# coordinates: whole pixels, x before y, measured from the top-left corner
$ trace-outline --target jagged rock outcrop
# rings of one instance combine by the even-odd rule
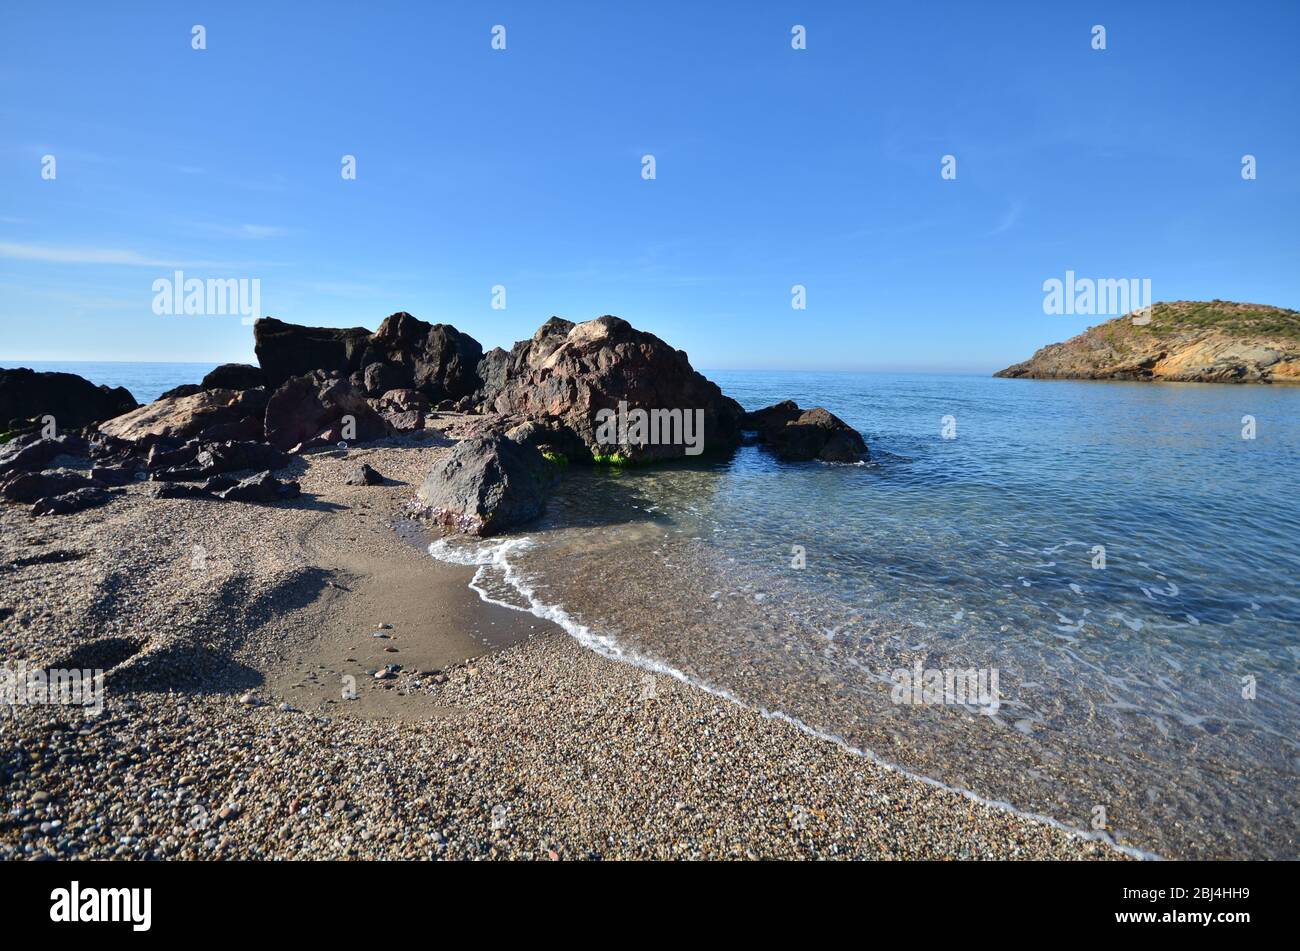
[[[509,352],[496,348],[486,354],[477,369],[482,385],[477,395],[485,411],[492,411],[497,397],[510,380],[519,380],[532,371],[541,367],[554,351],[564,344],[575,323],[557,316],[551,316],[533,335],[530,339],[516,342]]]
[[[33,419],[39,428],[40,419],[45,416],[52,416],[59,431],[78,429],[127,412],[139,406],[133,396],[123,387],[98,386],[75,374],[56,372],[38,372],[28,368],[0,369],[0,432],[27,428]]]
[[[388,389],[380,398],[370,400],[371,405],[396,433],[411,432],[424,429],[425,419],[431,408],[428,398],[418,390],[408,389]]]
[[[268,471],[262,471],[218,492],[218,497],[226,501],[234,501],[266,503],[297,498],[301,495],[299,483],[291,480],[282,481],[276,478]]]
[[[53,437],[42,437],[35,435],[22,436],[0,446],[0,478],[16,472],[28,472],[42,470],[53,460],[61,456],[85,456],[91,448],[86,440],[74,434],[65,434]]]
[[[290,378],[308,374],[316,370],[335,371],[345,376],[362,368],[361,358],[372,336],[368,330],[359,327],[347,329],[311,327],[287,323],[267,316],[254,322],[255,353],[269,388],[277,388]]]
[[[845,422],[821,407],[803,410],[793,400],[784,402],[744,415],[741,425],[744,429],[757,431],[760,440],[779,458],[788,461],[856,462],[868,456],[868,448],[862,436]]]
[[[298,450],[345,441],[362,443],[392,434],[392,429],[370,404],[364,391],[349,380],[322,370],[288,380],[273,393],[267,402],[264,421],[266,441],[279,450]]]
[[[1300,383],[1300,312],[1274,307],[1216,300],[1208,302],[1181,301],[1161,303],[1093,327],[1067,341],[1043,347],[1028,360],[995,373],[997,377],[1043,379],[1074,379],[1233,383]]]
[[[690,441],[656,426],[648,440],[638,441],[635,436],[612,438],[602,426],[612,412],[625,415],[630,411],[691,413],[691,425],[700,411],[702,448],[707,452],[726,451],[739,443],[742,408],[691,367],[686,352],[674,349],[654,335],[634,329],[626,320],[609,315],[575,325],[554,317],[529,340],[515,345],[511,352],[505,383],[494,392],[486,392],[483,409],[522,419],[549,419],[571,432],[590,458],[617,458],[633,462],[686,456]]]
[[[0,497],[12,502],[33,503],[43,498],[64,494],[82,488],[106,488],[105,483],[72,469],[61,468],[36,472],[18,472],[0,479]]]
[[[530,521],[542,513],[551,477],[549,465],[536,449],[500,436],[469,438],[459,443],[428,475],[416,494],[421,513],[439,523],[466,533],[489,536]]]
[[[363,354],[362,365],[367,368],[376,363],[389,369],[387,376],[379,376],[371,396],[391,389],[412,388],[420,391],[434,403],[449,399],[455,401],[469,396],[479,388],[477,366],[483,355],[481,345],[472,337],[447,324],[430,324],[401,311],[386,318],[371,337]]]
[[[254,324],[255,351],[268,385],[275,389],[294,377],[320,370],[338,373],[374,397],[393,389],[417,389],[435,403],[448,399],[455,401],[467,398],[479,388],[477,366],[482,357],[482,347],[474,338],[447,324],[430,324],[402,311],[385,318],[373,334],[363,328],[336,329],[300,326],[265,317]]]
[[[207,389],[188,396],[162,398],[99,424],[98,431],[105,436],[146,448],[160,441],[180,443],[193,438],[208,441],[231,439],[260,439],[262,435],[262,417],[268,398],[266,389],[241,390]]]
[[[245,470],[263,470],[276,469],[288,464],[290,456],[268,443],[252,441],[230,441],[202,443],[194,439],[177,451],[159,454],[151,453],[147,464],[152,479],[169,481],[206,479],[224,473]]]

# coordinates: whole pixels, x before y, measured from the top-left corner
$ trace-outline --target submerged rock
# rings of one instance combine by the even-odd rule
[[[542,513],[552,474],[540,451],[501,436],[487,436],[468,439],[457,444],[443,461],[429,473],[417,493],[418,501],[427,515],[438,522],[463,532],[484,536],[492,535],[532,520]]]
[[[822,407],[804,410],[792,401],[788,400],[745,415],[742,421],[743,428],[757,431],[760,439],[780,458],[787,461],[808,461],[816,459],[831,462],[855,462],[867,455],[868,449],[864,439],[857,431]]]

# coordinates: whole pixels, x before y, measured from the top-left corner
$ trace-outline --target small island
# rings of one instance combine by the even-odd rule
[[[1028,360],[1003,369],[993,376],[1008,378],[1110,380],[1218,383],[1300,383],[1300,312],[1272,306],[1216,300],[1162,302],[1093,327],[1064,342],[1044,346]]]

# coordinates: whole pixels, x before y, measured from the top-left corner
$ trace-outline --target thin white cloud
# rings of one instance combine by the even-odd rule
[[[262,239],[282,236],[288,234],[288,229],[278,226],[251,224],[243,224],[238,226],[220,225],[205,225],[201,226],[204,231],[221,236],[252,239]]]
[[[195,260],[189,261],[153,258],[128,249],[66,247],[0,242],[0,258],[5,258],[46,263],[122,266],[165,267],[171,268],[194,267],[225,268],[246,267],[250,265],[228,262]],[[263,264],[259,266],[275,266]]]
[[[1011,206],[994,229],[988,232],[988,236],[994,236],[1005,232],[1012,228],[1019,219],[1022,208],[1022,203],[1018,201],[1014,201]]]

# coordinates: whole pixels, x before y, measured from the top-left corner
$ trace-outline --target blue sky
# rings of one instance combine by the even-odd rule
[[[252,360],[251,328],[232,316],[155,316],[152,282],[181,268],[187,277],[259,278],[263,312],[297,323],[372,327],[395,310],[454,324],[488,345],[510,345],[555,313],[577,320],[613,312],[687,350],[696,366],[722,368],[995,370],[1099,320],[1043,314],[1043,281],[1065,275],[1151,278],[1155,299],[1236,299],[1300,308],[1300,65],[1300,4],[1294,3],[1033,3],[321,3],[272,11],[268,3],[6,3],[0,19],[0,360]],[[1257,156],[1258,180],[1242,181],[1241,156]],[[807,310],[790,308],[792,284],[807,286]],[[942,155],[957,156],[957,180],[940,178]],[[807,50],[791,50],[792,25],[807,27]],[[342,155],[356,155],[357,180],[340,177]],[[1091,49],[1092,25],[1106,26],[1107,50]],[[191,49],[192,25],[206,26],[206,50]],[[643,181],[641,156],[655,155],[657,179]],[[493,25],[506,26],[506,50],[491,49]],[[43,155],[56,156],[57,178],[41,179]],[[492,286],[506,287],[506,309],[492,309]]]

